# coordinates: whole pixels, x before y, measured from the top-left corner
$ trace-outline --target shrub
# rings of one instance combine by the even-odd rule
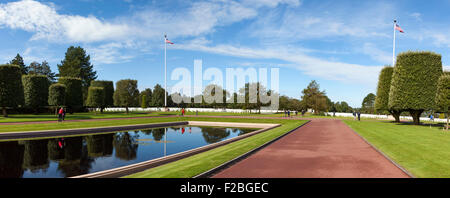
[[[380,73],[379,78],[377,89],[377,93],[375,101],[375,109],[378,113],[379,112],[387,111],[392,114],[395,119],[396,122],[400,122],[400,118],[401,110],[399,109],[393,109],[389,108],[389,94],[391,86],[392,76],[394,68],[389,66],[387,66],[382,69]]]
[[[445,113],[447,118],[448,118],[449,109],[450,105],[450,75],[443,75],[438,79],[437,91],[435,100],[436,104],[436,108],[437,112],[441,112]],[[448,123],[449,121],[447,119],[447,131],[448,129]]]
[[[65,85],[66,87],[66,95],[65,100],[66,106],[68,106],[71,111],[78,110],[83,106],[82,84],[82,82],[80,78],[68,77],[59,77],[58,82]]]
[[[104,88],[102,87],[92,87],[92,86],[88,88],[88,94],[86,104],[86,106],[93,107],[101,107],[105,105],[105,95]]]
[[[413,118],[415,124],[420,124],[420,120],[419,120],[421,113],[425,110],[433,109],[435,105],[435,101],[437,82],[442,73],[442,68],[441,55],[431,52],[414,52],[410,51],[399,54],[397,58],[397,62],[394,68],[389,96],[389,108],[394,109],[408,110]]]
[[[91,81],[91,87],[102,87],[104,88],[105,100],[105,105],[103,106],[107,107],[114,106],[114,102],[113,98],[114,92],[114,88],[113,81]]]
[[[5,117],[7,117],[6,107],[16,107],[24,104],[24,98],[23,85],[21,81],[22,72],[19,66],[13,65],[0,65],[0,107],[2,107],[3,115]]]
[[[63,84],[55,83],[57,84],[53,84],[49,87],[49,91],[48,104],[51,106],[65,106],[66,86]]]
[[[50,83],[46,75],[23,75],[22,78],[23,87],[24,91],[24,102],[25,106],[33,108],[37,112],[39,107],[47,106],[48,105],[48,101],[49,87]]]

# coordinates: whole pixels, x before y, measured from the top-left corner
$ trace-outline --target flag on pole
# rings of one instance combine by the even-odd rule
[[[398,24],[396,24],[395,29],[402,33],[404,33],[404,32],[400,27]]]
[[[166,36],[165,41],[166,43],[170,44],[174,44],[174,43],[167,39],[167,38]]]

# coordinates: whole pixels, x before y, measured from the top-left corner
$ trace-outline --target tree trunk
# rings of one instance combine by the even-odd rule
[[[103,114],[104,108],[105,107],[101,107],[100,109],[100,113]]]
[[[389,112],[391,113],[395,120],[395,122],[400,123],[400,119],[401,111],[397,110],[390,110]]]
[[[129,110],[127,106],[126,109],[126,114],[129,114]]]
[[[420,125],[420,115],[422,114],[423,110],[411,110],[409,111],[413,119],[414,124],[416,125]]]
[[[6,112],[6,107],[2,107],[3,117],[8,117],[7,110]]]
[[[449,118],[448,113],[446,113],[447,121],[446,126],[446,130],[450,129],[449,128]]]

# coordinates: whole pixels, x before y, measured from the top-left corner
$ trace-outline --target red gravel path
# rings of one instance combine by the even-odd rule
[[[313,119],[311,122],[254,154],[247,158],[224,170],[213,176],[219,178],[392,178],[404,178],[409,176],[369,145],[340,120],[324,119]]]

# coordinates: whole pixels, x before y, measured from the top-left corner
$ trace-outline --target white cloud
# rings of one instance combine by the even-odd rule
[[[129,27],[124,24],[114,24],[100,20],[93,16],[86,17],[75,15],[66,15],[58,14],[55,8],[52,4],[45,4],[31,0],[23,0],[21,1],[4,4],[0,4],[0,27],[8,27],[14,29],[19,29],[34,33],[32,40],[47,39],[48,41],[59,42],[92,42],[106,40],[112,40],[122,38],[128,34],[129,34]]]
[[[362,49],[362,53],[363,53],[369,56],[374,60],[383,64],[388,64],[392,63],[392,54],[390,54],[377,48],[375,44],[371,43],[365,43]]]
[[[318,77],[329,80],[337,80],[342,82],[364,84],[371,87],[376,85],[379,73],[383,66],[370,66],[338,62],[319,59],[307,55],[300,49],[284,47],[282,48],[255,49],[243,47],[237,47],[229,45],[223,45],[209,46],[194,43],[180,44],[173,48],[188,50],[203,51],[203,52],[219,54],[246,58],[263,59],[276,59],[288,62],[291,64],[278,64],[281,66],[293,68],[299,70],[308,75]]]

